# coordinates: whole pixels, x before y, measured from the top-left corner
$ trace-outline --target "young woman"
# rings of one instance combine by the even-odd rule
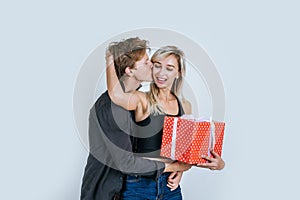
[[[153,65],[152,72],[153,82],[150,86],[150,91],[146,93],[138,91],[133,91],[130,93],[124,93],[117,79],[113,65],[113,58],[109,55],[107,70],[107,75],[108,91],[113,102],[128,110],[134,110],[134,115],[137,126],[143,128],[137,128],[137,136],[134,140],[134,151],[141,154],[145,157],[162,161],[164,160],[159,155],[161,144],[162,136],[163,120],[166,115],[173,116],[180,116],[184,114],[190,114],[192,110],[190,103],[181,96],[181,92],[183,81],[183,77],[185,74],[185,64],[183,51],[174,46],[165,46],[156,51],[151,58]],[[140,199],[144,198],[146,193],[147,198],[154,199],[158,197],[162,197],[162,199],[182,199],[181,191],[178,185],[182,175],[182,172],[171,174],[171,177],[176,176],[176,180],[168,178],[171,173],[165,173],[157,180],[142,178],[128,177],[122,195],[124,199]],[[212,152],[215,158],[206,158],[211,162],[201,166],[212,169],[222,169],[224,166],[224,162],[219,156]],[[143,189],[146,184],[148,189]],[[138,131],[142,129],[144,131]]]

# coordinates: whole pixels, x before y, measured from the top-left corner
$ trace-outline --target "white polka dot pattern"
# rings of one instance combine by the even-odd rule
[[[222,153],[222,149],[224,136],[225,123],[223,122],[214,122],[215,126],[215,140],[214,151],[220,155],[221,157]]]
[[[197,121],[186,119],[178,118],[177,124],[176,133],[175,149],[175,157],[173,159],[187,163],[191,164],[204,163],[207,161],[201,158],[201,155],[208,155],[208,151],[210,139],[210,122]],[[173,129],[174,121],[175,117],[166,116],[164,120],[163,134],[162,141],[161,151],[160,155],[164,157],[171,158]],[[225,123],[221,122],[214,122],[215,126],[215,142],[214,151],[221,155],[223,142],[224,132]]]

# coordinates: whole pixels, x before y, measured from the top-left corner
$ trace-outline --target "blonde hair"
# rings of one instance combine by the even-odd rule
[[[180,74],[178,78],[175,79],[172,85],[171,91],[175,96],[180,98],[183,99],[181,92],[183,84],[183,78],[185,75],[186,68],[184,54],[182,50],[175,46],[166,46],[159,48],[153,55],[151,59],[151,60],[154,64],[157,60],[159,60],[163,59],[171,55],[174,55],[178,63],[179,68],[178,70],[179,74]],[[149,104],[148,106],[149,112],[156,115],[159,114],[165,114],[164,110],[162,106],[159,102],[158,96],[159,92],[159,88],[157,87],[155,83],[151,83],[150,86],[150,90],[147,96]]]

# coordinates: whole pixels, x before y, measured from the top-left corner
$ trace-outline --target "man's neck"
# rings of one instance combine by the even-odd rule
[[[123,82],[124,87],[125,91],[126,92],[124,93],[133,91],[137,90],[141,83],[141,81],[139,81],[131,77],[127,78],[125,78],[125,80]]]

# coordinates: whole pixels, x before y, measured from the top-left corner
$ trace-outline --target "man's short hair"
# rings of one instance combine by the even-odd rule
[[[127,67],[132,68],[134,67],[135,62],[136,62],[142,59],[146,52],[146,50],[151,50],[148,46],[148,41],[135,37],[136,38],[129,38],[125,40],[123,40],[119,42],[114,42],[110,43],[108,49],[113,56],[114,58],[114,63],[116,72],[119,79],[123,76]]]

